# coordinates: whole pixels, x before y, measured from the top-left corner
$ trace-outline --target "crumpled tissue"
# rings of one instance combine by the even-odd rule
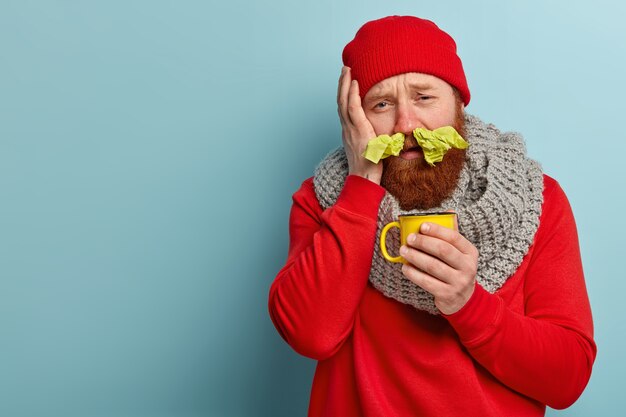
[[[452,126],[444,126],[431,131],[424,128],[417,128],[413,131],[413,135],[422,149],[427,163],[433,167],[436,163],[442,161],[445,154],[450,148],[465,149],[470,145],[458,133]],[[405,135],[399,132],[391,136],[387,135],[381,135],[369,141],[363,156],[372,162],[377,163],[382,159],[392,156],[398,156],[404,146]]]

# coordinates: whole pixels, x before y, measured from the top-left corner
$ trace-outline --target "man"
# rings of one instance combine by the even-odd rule
[[[319,360],[312,387],[308,416],[543,416],[546,406],[565,409],[579,397],[588,382],[596,353],[590,307],[585,286],[574,219],[565,195],[555,180],[543,174],[538,164],[527,157],[521,136],[502,132],[463,111],[471,98],[454,40],[430,21],[408,16],[393,16],[366,23],[345,48],[337,99],[344,146],[328,155],[293,196],[288,260],[270,288],[269,311],[278,332],[298,353]],[[399,249],[406,265],[388,263],[379,252],[380,229],[400,214],[410,212],[438,212],[451,210],[458,214],[458,231],[426,223]],[[411,132],[418,127],[431,130],[452,125],[469,143],[469,149],[451,149],[440,163],[430,167]],[[378,135],[405,134],[403,151],[376,164],[363,157],[368,142]]]

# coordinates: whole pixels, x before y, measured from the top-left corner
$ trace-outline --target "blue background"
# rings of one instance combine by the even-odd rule
[[[580,2],[418,1],[156,1],[0,0],[0,416],[305,416],[314,362],[292,352],[274,330],[266,309],[268,288],[285,259],[288,240],[287,223],[292,194],[329,150],[341,144],[334,97],[343,48],[363,22],[390,14],[411,14],[432,19],[457,40],[473,96],[468,111],[505,129],[523,132],[530,153],[566,190],[577,219],[588,288],[594,313],[599,353],[590,384],[580,400],[567,411],[547,411],[550,416],[622,416],[625,337],[623,252],[624,154],[625,48],[624,2],[600,0]]]

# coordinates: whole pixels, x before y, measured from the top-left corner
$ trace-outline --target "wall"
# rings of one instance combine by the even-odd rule
[[[621,378],[626,370],[622,356],[626,344],[621,295],[626,289],[621,263],[625,229],[620,210],[625,203],[623,157],[626,147],[622,128],[626,31],[622,22],[626,6],[606,0],[580,2],[414,1],[223,1],[0,1],[0,397],[0,416],[304,416],[315,363],[291,351],[274,330],[267,313],[267,289],[286,256],[290,196],[328,151],[341,143],[334,99],[342,49],[363,22],[389,14],[414,14],[434,20],[456,38],[473,94],[469,111],[505,129],[524,133],[530,154],[565,188],[577,217],[586,276],[595,319],[599,353],[590,384],[580,400],[567,411],[548,411],[549,416],[621,416]]]

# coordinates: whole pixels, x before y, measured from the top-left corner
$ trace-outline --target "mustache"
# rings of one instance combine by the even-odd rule
[[[402,151],[405,152],[409,150],[414,148],[418,148],[421,149],[416,139],[411,135],[412,136],[406,136],[405,138],[404,145]]]

